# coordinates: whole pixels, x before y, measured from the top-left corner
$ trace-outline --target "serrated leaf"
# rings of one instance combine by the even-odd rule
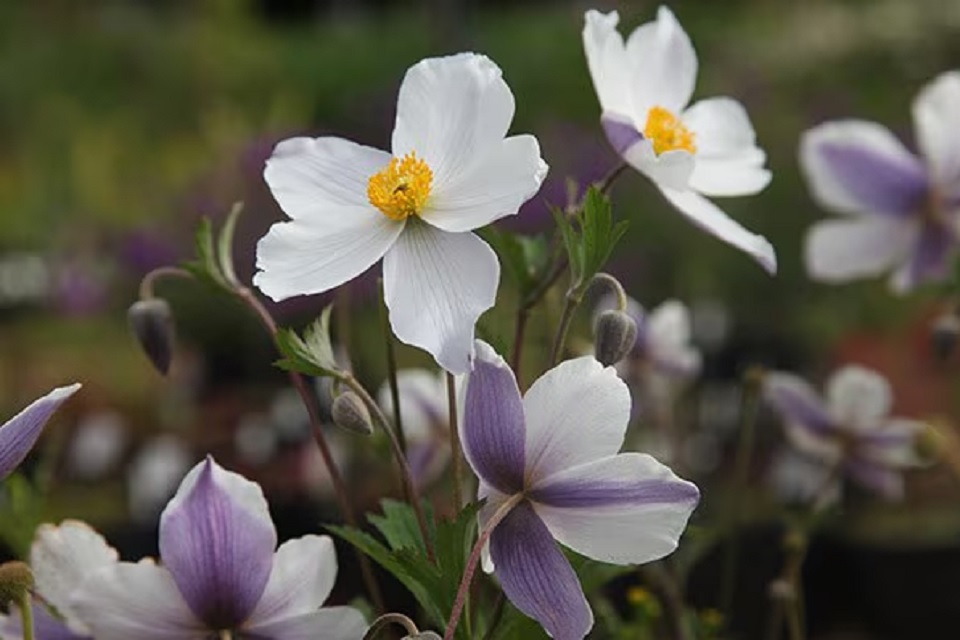
[[[522,298],[534,290],[544,276],[548,262],[548,248],[546,239],[543,235],[527,236],[512,233],[489,226],[483,233],[484,239],[492,246],[500,258],[505,274],[516,285]]]
[[[327,306],[317,320],[307,328],[302,338],[290,329],[279,329],[276,338],[278,349],[284,357],[274,363],[278,368],[318,377],[335,377],[340,375],[334,355],[329,333],[329,322],[332,306]]]
[[[383,536],[392,550],[407,548],[419,550],[426,558],[426,547],[421,535],[415,512],[409,504],[393,500],[385,499],[380,502],[383,515],[368,515],[368,520]],[[428,523],[433,520],[431,511],[426,503],[424,503]]]
[[[195,259],[182,264],[182,268],[188,271],[198,280],[214,287],[231,289],[221,272],[216,256],[214,246],[212,222],[205,216],[200,222],[195,233],[194,241],[196,254]]]
[[[244,207],[243,202],[237,202],[232,207],[219,233],[217,245],[217,258],[220,272],[225,281],[235,287],[240,285],[234,268],[233,251],[233,242],[237,221]]]
[[[571,282],[576,283],[582,282],[583,269],[584,263],[581,237],[563,210],[553,207],[551,211],[553,215],[568,255],[568,261],[570,265],[571,273]]]

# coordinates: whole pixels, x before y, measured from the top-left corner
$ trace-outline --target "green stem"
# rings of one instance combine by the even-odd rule
[[[551,352],[550,363],[551,367],[556,366],[562,354],[567,335],[574,316],[575,311],[581,300],[581,298],[573,291],[569,291],[565,297],[565,303]]]
[[[387,310],[384,301],[379,307],[380,322],[384,337],[387,362],[389,386],[392,400],[394,425],[400,448],[405,455],[407,451],[407,444],[402,419],[397,373],[397,366],[394,342],[387,315]],[[386,300],[383,296],[383,281],[380,277],[378,284],[381,300]]]
[[[686,622],[684,599],[682,591],[674,575],[667,568],[663,561],[658,561],[643,565],[640,569],[651,589],[655,593],[662,604],[670,638],[674,640],[691,640],[694,639]]]
[[[519,384],[520,376],[520,372],[521,358],[526,326],[530,309],[522,302],[517,311],[514,339],[510,364],[515,376]]]
[[[23,640],[35,640],[35,635],[31,596],[30,591],[24,588],[20,597],[18,604],[21,612],[22,622],[22,634]]]
[[[456,380],[452,373],[446,372],[446,385],[448,408],[448,421],[450,436],[452,463],[454,508],[458,512],[462,504],[463,488],[461,446],[459,437],[456,387]]]
[[[407,636],[417,636],[420,632],[415,623],[405,615],[397,613],[388,613],[382,615],[375,620],[373,622],[361,640],[372,640],[379,634],[381,630],[392,624],[403,626]]]

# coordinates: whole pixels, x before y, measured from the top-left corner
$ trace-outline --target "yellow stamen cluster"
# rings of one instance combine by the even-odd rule
[[[645,128],[643,132],[644,136],[652,142],[655,153],[659,155],[667,151],[681,149],[692,153],[696,153],[695,134],[686,127],[679,118],[670,111],[660,106],[656,106],[649,110]]]
[[[424,160],[417,158],[414,151],[400,158],[393,157],[386,168],[370,177],[368,182],[367,193],[370,203],[391,219],[401,221],[412,215],[421,213],[431,192],[433,175],[431,169]]]

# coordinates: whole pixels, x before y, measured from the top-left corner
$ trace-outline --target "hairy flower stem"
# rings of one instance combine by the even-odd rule
[[[644,565],[640,569],[641,573],[663,606],[668,634],[671,640],[693,640],[693,636],[685,620],[685,610],[684,597],[675,575],[668,568],[663,560]]]
[[[453,484],[453,502],[456,512],[461,508],[463,496],[463,471],[461,446],[459,437],[456,389],[456,380],[452,373],[446,372],[446,386],[448,406],[448,423],[450,432]]]
[[[329,448],[318,411],[313,398],[302,375],[295,372],[289,372],[289,379],[299,395],[307,411],[314,439],[332,482],[340,511],[347,525],[354,528],[358,527],[358,522],[347,492],[342,476]],[[277,344],[278,327],[271,314],[248,287],[237,287],[234,292],[257,316],[273,340]],[[372,569],[369,558],[358,550],[355,550],[364,583],[376,610],[383,611],[385,607],[381,591]]]
[[[359,381],[349,373],[343,373],[337,378],[359,396],[375,421],[386,435],[396,462],[400,470],[405,495],[414,511],[429,559],[432,563],[435,557],[432,540],[429,535],[426,519],[417,488],[412,478],[412,474],[407,460],[400,446],[397,436],[390,427],[389,420],[382,410]]]
[[[443,638],[443,640],[449,640],[453,638],[466,602],[472,580],[477,568],[483,549],[497,525],[511,512],[513,508],[526,497],[522,492],[512,496],[500,506],[487,522],[472,549],[467,561],[461,581],[458,588],[454,603]]]
[[[163,266],[155,269],[146,274],[141,281],[139,288],[139,296],[140,300],[149,300],[155,297],[154,289],[156,282],[162,278],[167,277],[193,278],[192,274],[186,270],[178,267],[168,266]]]
[[[590,288],[598,284],[612,289],[617,297],[618,308],[622,311],[627,308],[627,298],[622,286],[613,276],[603,272],[599,272],[592,277],[590,281],[571,287],[565,297],[565,304],[551,353],[550,366],[556,366],[562,354],[567,335],[577,308]]]
[[[405,615],[397,613],[386,613],[377,618],[371,625],[361,640],[372,640],[384,629],[391,624],[396,624],[404,627],[406,636],[416,636],[421,632],[413,621]]]
[[[397,438],[401,450],[406,456],[407,446],[404,428],[403,428],[399,389],[397,375],[397,365],[395,347],[391,330],[389,324],[383,291],[383,281],[381,277],[378,281],[378,288],[382,303],[378,303],[381,329],[384,335],[388,374],[388,378],[393,410],[393,420]]]
[[[728,536],[723,564],[720,596],[720,610],[725,614],[732,617],[733,596],[736,584],[737,568],[739,549],[737,531],[743,515],[742,502],[739,498],[747,490],[751,463],[755,442],[756,425],[761,396],[763,371],[758,367],[752,367],[744,373],[740,417],[739,439],[735,467],[735,474],[733,492],[735,499],[730,507],[728,520],[725,527]]]
[[[17,604],[21,612],[22,630],[22,636],[23,640],[35,640],[35,633],[31,597],[30,589],[24,589]]]

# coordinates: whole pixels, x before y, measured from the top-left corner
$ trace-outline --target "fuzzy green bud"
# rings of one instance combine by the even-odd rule
[[[603,312],[598,317],[594,329],[594,350],[598,361],[605,366],[609,366],[618,362],[627,355],[635,343],[638,329],[636,323],[631,316],[620,310],[608,310]]]
[[[128,319],[129,325],[135,337],[155,368],[163,375],[167,375],[172,358],[175,341],[175,327],[172,313],[169,304],[161,298],[152,298],[144,300],[139,300],[128,308]]]
[[[347,391],[336,397],[331,408],[331,413],[334,423],[347,430],[364,435],[372,435],[373,429],[370,414],[363,402],[357,394],[351,391]]]
[[[31,569],[27,564],[19,561],[11,561],[0,565],[0,604],[5,604],[10,602],[21,603],[29,591],[33,589],[34,579]]]

